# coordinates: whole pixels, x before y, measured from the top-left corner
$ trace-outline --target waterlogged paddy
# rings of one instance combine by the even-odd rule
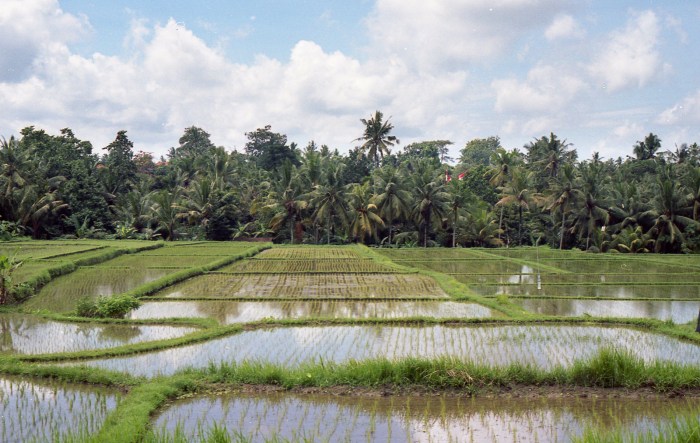
[[[676,415],[700,410],[697,402],[682,400],[558,399],[505,399],[438,397],[378,397],[366,398],[319,395],[292,395],[280,393],[251,395],[237,393],[195,397],[177,401],[154,418],[154,428],[164,435],[172,435],[178,426],[189,440],[198,439],[200,430],[217,425],[253,441],[261,441],[278,438],[284,441],[311,441],[466,442],[569,442],[573,436],[580,436],[587,426],[609,431],[619,426],[633,432],[653,432],[661,425],[673,422]]]
[[[336,260],[281,260],[251,259],[242,261],[220,269],[221,272],[228,273],[394,273],[399,272],[395,269],[378,263],[370,259]]]
[[[683,324],[697,319],[700,302],[694,301],[681,301],[677,300],[669,301],[619,300],[537,299],[513,299],[513,302],[532,312],[548,315],[559,316],[578,316],[589,315],[595,317],[651,318],[661,320],[670,320],[677,324]]]
[[[18,354],[37,354],[82,351],[107,348],[148,341],[167,339],[181,336],[196,330],[190,327],[102,324],[88,323],[65,323],[52,321],[28,315],[16,314],[0,314],[0,352]]]
[[[261,320],[266,318],[281,319],[324,318],[380,318],[385,319],[415,317],[450,318],[465,318],[490,317],[494,315],[491,309],[472,303],[425,301],[308,301],[304,302],[290,301],[257,301],[253,302],[237,301],[169,301],[145,303],[131,313],[131,319],[149,319],[179,317],[199,317],[212,318],[223,324],[241,323]]]
[[[206,368],[210,363],[239,362],[246,360],[264,361],[288,367],[308,362],[342,362],[377,358],[398,359],[408,357],[430,358],[446,356],[485,365],[498,366],[516,363],[530,364],[547,369],[560,365],[569,366],[576,360],[589,358],[605,347],[612,347],[628,351],[647,361],[667,361],[692,365],[700,365],[700,346],[675,340],[668,337],[632,329],[583,326],[516,326],[512,325],[480,327],[435,325],[431,326],[330,326],[257,329],[202,343],[127,357],[89,361],[82,364],[144,376],[169,375],[187,367]]]
[[[121,396],[118,392],[102,388],[34,380],[23,380],[0,376],[0,416],[2,420],[0,427],[0,440],[4,442],[57,441],[59,436],[94,433],[102,426],[107,414],[115,408]]]
[[[108,296],[128,291],[146,283],[153,281],[175,271],[171,269],[123,268],[86,267],[77,270],[69,274],[56,278],[43,287],[39,292],[25,303],[25,307],[29,309],[45,309],[62,313],[74,311],[78,300],[83,297],[96,297],[100,295]]]
[[[700,300],[700,285],[680,285],[624,284],[605,284],[597,285],[591,284],[573,285],[548,285],[544,278],[540,290],[534,281],[529,284],[495,285],[471,285],[470,289],[479,295],[490,296],[502,294],[517,296],[562,297],[598,297],[627,299],[628,298],[649,298],[672,299],[680,300],[685,299]]]
[[[220,274],[210,274],[190,279],[159,292],[155,296],[173,298],[278,298],[282,297],[297,298],[447,298],[447,294],[429,277],[411,274],[265,274],[258,275],[252,274],[237,275]]]

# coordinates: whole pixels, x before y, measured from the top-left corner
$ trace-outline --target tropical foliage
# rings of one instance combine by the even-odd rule
[[[358,242],[386,246],[409,245],[453,247],[527,245],[539,240],[561,249],[578,248],[591,251],[646,252],[697,252],[700,248],[700,149],[696,143],[664,151],[660,138],[651,132],[629,149],[627,158],[601,159],[598,154],[581,161],[572,144],[552,133],[530,141],[520,149],[505,149],[497,136],[466,141],[456,165],[447,163],[451,140],[428,140],[399,148],[394,126],[379,110],[358,125],[358,145],[345,155],[311,140],[303,150],[268,125],[248,133],[244,152],[230,152],[213,144],[208,133],[197,126],[186,128],[176,147],[159,159],[135,149],[125,130],[117,132],[114,141],[95,154],[91,143],[80,139],[67,127],[54,136],[32,126],[23,129],[18,137],[0,138],[0,234],[4,240],[21,235],[37,238],[111,237],[116,238],[221,240],[267,238],[283,243],[333,243]]]

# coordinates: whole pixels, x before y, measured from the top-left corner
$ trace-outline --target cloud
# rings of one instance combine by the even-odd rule
[[[411,65],[425,70],[469,62],[492,59],[501,53],[519,37],[525,33],[547,24],[560,12],[568,7],[569,1],[549,0],[449,0],[435,1],[413,0],[377,0],[375,7],[366,22],[376,51],[399,57]]]
[[[659,21],[655,13],[651,11],[647,11],[636,14],[629,20],[625,28],[611,33],[609,37],[609,41],[591,64],[589,69],[591,74],[606,85],[607,89],[612,92],[633,86],[642,87],[664,70],[669,70],[668,66],[663,66],[658,49],[658,41],[660,33]]]
[[[91,30],[89,23],[85,17],[78,17],[64,12],[60,9],[57,0],[4,0],[0,10],[0,82],[15,82],[24,79],[30,72],[33,62],[47,45],[62,45],[75,40]]]
[[[553,112],[561,109],[571,102],[585,86],[585,82],[576,76],[565,73],[563,68],[547,65],[539,65],[529,71],[526,81],[522,82],[516,79],[500,79],[492,81],[492,86],[496,94],[495,109],[500,112],[513,112],[532,113]]]
[[[580,38],[585,34],[583,30],[571,15],[561,15],[557,16],[545,32],[545,37],[549,40],[555,40],[565,38]]]
[[[680,102],[665,110],[658,116],[657,121],[659,123],[667,125],[678,124],[696,124],[700,123],[700,89],[693,94],[686,97]]]

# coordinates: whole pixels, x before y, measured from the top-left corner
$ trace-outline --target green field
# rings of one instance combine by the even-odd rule
[[[591,435],[667,435],[690,427],[700,413],[700,335],[694,332],[700,301],[700,256],[590,254],[544,248],[498,249],[372,249],[360,246],[274,246],[260,243],[70,241],[5,242],[0,250],[24,260],[14,277],[17,295],[32,294],[25,301],[0,309],[0,407],[4,408],[1,440],[136,441],[197,441],[218,435],[232,441],[286,440],[471,441],[566,441]],[[93,319],[74,316],[79,299],[130,293],[143,303],[123,319]],[[571,393],[563,396],[529,394],[520,399],[503,393],[550,389]],[[665,392],[682,393],[686,398],[669,400]],[[353,391],[353,396],[336,396],[337,389]],[[586,389],[594,389],[599,399],[589,398]],[[620,387],[632,395],[618,399]]]

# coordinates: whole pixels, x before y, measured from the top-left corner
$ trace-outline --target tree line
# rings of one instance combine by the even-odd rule
[[[272,238],[277,242],[328,244],[359,242],[376,245],[490,247],[543,244],[563,249],[574,248],[593,251],[692,253],[700,250],[700,147],[695,143],[663,151],[660,138],[652,132],[631,147],[631,156],[603,160],[596,152],[590,159],[580,160],[573,146],[552,133],[530,141],[519,150],[503,148],[498,137],[469,140],[461,151],[456,166],[448,155],[452,140],[433,140],[410,144],[399,150],[393,124],[378,111],[358,124],[358,145],[345,155],[312,141],[302,148],[268,126],[248,132],[244,152],[230,152],[213,144],[208,133],[197,127],[186,128],[176,147],[159,159],[134,148],[125,131],[119,131],[113,141],[96,154],[90,142],[78,139],[68,127],[55,136],[29,125],[18,137],[0,138],[0,237],[69,238],[213,239]]]

